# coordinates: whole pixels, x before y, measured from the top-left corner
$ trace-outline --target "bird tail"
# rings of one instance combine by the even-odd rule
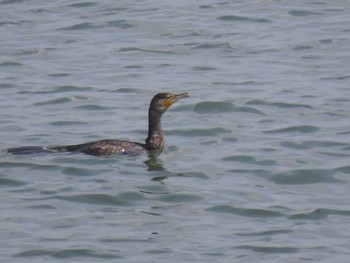
[[[5,151],[12,154],[17,155],[35,154],[46,153],[54,153],[60,151],[57,149],[52,149],[48,147],[32,146],[25,146],[25,147],[7,148]]]

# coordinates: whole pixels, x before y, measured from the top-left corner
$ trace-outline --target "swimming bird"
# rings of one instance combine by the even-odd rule
[[[149,108],[148,115],[149,126],[148,124],[148,136],[145,141],[145,143],[141,143],[121,140],[108,139],[74,145],[44,147],[36,146],[9,148],[5,150],[9,153],[16,154],[25,154],[49,152],[53,153],[60,152],[79,152],[91,155],[102,156],[116,154],[139,154],[146,151],[161,149],[164,147],[164,138],[161,126],[161,118],[164,112],[175,102],[183,98],[189,97],[188,93],[177,94],[167,93],[159,93],[152,98]]]

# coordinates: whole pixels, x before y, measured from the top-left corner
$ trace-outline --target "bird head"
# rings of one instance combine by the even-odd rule
[[[154,96],[152,100],[150,105],[150,109],[154,110],[162,114],[174,103],[179,100],[183,98],[189,97],[189,94],[187,93],[178,94],[166,93],[158,93],[158,94]]]

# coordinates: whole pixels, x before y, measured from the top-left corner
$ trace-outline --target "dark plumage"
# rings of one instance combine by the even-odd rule
[[[7,148],[6,151],[13,154],[25,154],[49,152],[53,153],[58,152],[81,152],[86,154],[98,156],[116,154],[139,154],[146,150],[151,150],[162,149],[164,146],[164,140],[161,125],[161,118],[163,113],[174,103],[180,99],[189,97],[188,93],[179,94],[165,93],[160,93],[154,96],[150,104],[148,116],[149,120],[148,132],[148,136],[145,144],[141,143],[121,140],[113,140],[111,139],[92,142],[81,144],[64,146],[42,147],[31,146],[29,147]]]

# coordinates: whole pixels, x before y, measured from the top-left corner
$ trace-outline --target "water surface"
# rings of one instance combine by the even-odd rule
[[[349,257],[350,132],[349,43],[350,6],[344,1],[301,1],[294,3],[275,1],[104,1],[100,2],[48,1],[9,1],[1,1],[0,94],[0,126],[1,148],[30,145],[64,145],[108,138],[128,139],[142,142],[147,134],[147,110],[150,99],[158,92],[189,92],[191,97],[176,104],[164,115],[163,122],[167,145],[161,155],[95,157],[77,154],[14,156],[4,153],[0,154],[0,206],[1,262],[8,262],[209,262],[347,262]]]

